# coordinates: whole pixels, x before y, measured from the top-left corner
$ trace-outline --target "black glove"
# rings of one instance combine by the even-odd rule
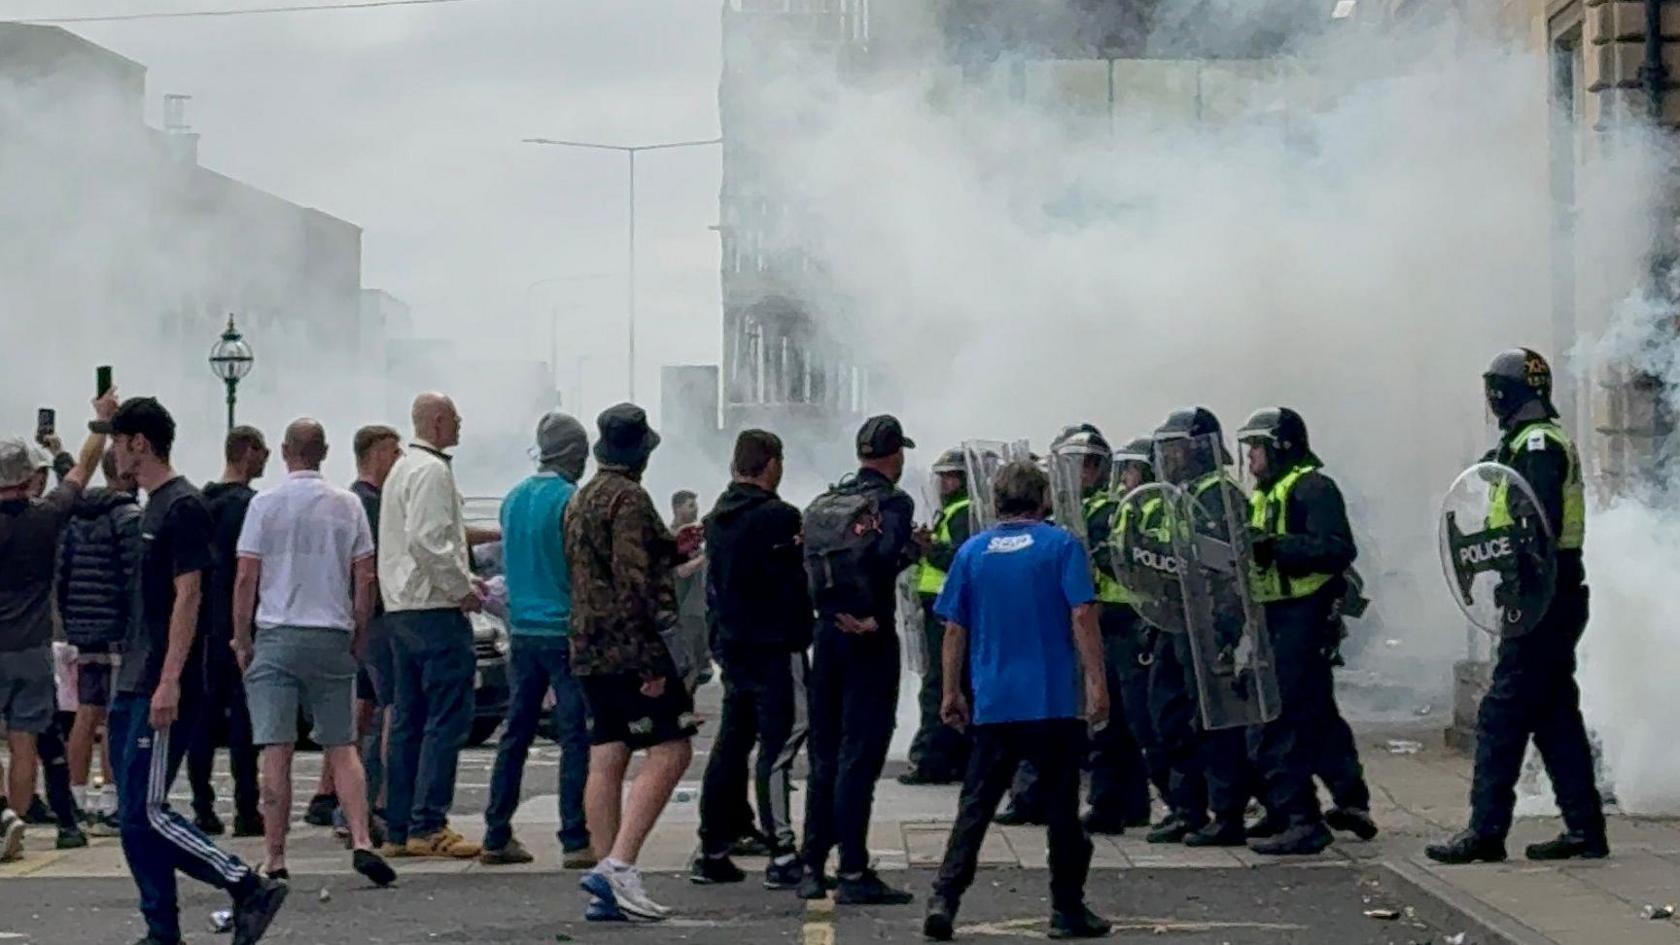
[[[1276,559],[1277,536],[1268,534],[1253,534],[1251,538],[1252,553],[1255,564],[1261,568],[1270,568]]]

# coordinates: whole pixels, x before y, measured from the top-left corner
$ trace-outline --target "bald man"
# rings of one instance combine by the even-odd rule
[[[234,598],[234,653],[244,674],[255,744],[261,748],[261,785],[266,856],[262,871],[272,878],[288,879],[285,842],[291,814],[291,771],[300,708],[313,721],[312,739],[324,749],[326,766],[332,770],[352,836],[354,869],[382,887],[396,879],[391,869],[372,848],[363,770],[357,750],[353,711],[358,653],[373,609],[374,544],[366,513],[353,493],[324,481],[320,469],[328,451],[325,431],[316,420],[301,417],[287,427],[281,448],[287,479],[253,497],[237,543],[238,562]]]
[[[478,857],[481,848],[447,827],[447,815],[452,804],[458,756],[468,737],[474,709],[473,677],[476,663],[468,614],[482,609],[480,586],[470,570],[469,544],[500,537],[495,531],[468,533],[448,451],[459,442],[461,419],[452,401],[440,393],[425,393],[415,399],[412,411],[414,437],[388,476],[382,494],[378,551],[378,579],[385,606],[384,624],[392,649],[394,704],[387,753],[386,798],[387,854],[460,859]],[[342,801],[347,785],[336,785]]]

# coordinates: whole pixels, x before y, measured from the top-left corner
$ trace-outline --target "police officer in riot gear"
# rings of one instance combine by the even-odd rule
[[[1551,371],[1543,356],[1526,348],[1497,354],[1483,376],[1487,403],[1500,424],[1501,440],[1489,458],[1516,471],[1529,483],[1556,540],[1555,585],[1548,608],[1533,629],[1498,641],[1489,687],[1478,714],[1476,752],[1469,828],[1443,843],[1427,847],[1427,856],[1444,863],[1497,862],[1506,859],[1505,840],[1512,823],[1516,784],[1530,737],[1535,743],[1552,783],[1566,830],[1559,838],[1526,848],[1529,860],[1601,858],[1609,854],[1602,800],[1596,788],[1591,751],[1579,705],[1575,651],[1588,621],[1588,596],[1582,554],[1585,526],[1583,471],[1575,446],[1556,419],[1558,415],[1551,402]],[[1494,492],[1488,513],[1490,525],[1524,514],[1508,490]]]
[[[1331,659],[1339,637],[1339,606],[1345,591],[1344,573],[1357,554],[1342,495],[1309,447],[1306,425],[1298,413],[1290,408],[1268,408],[1255,412],[1236,435],[1257,486],[1250,500],[1249,526],[1255,567],[1250,586],[1252,595],[1263,604],[1281,696],[1281,711],[1277,719],[1250,730],[1250,745],[1267,802],[1268,816],[1259,832],[1275,835],[1252,839],[1251,848],[1262,854],[1317,854],[1333,841],[1317,798],[1314,780],[1328,736],[1340,714],[1335,702]],[[1336,811],[1337,822],[1362,832],[1371,821],[1367,810]]]
[[[1150,818],[1150,797],[1140,742],[1134,737],[1119,691],[1128,664],[1136,666],[1135,639],[1138,618],[1126,593],[1114,576],[1110,538],[1118,509],[1117,499],[1109,489],[1113,462],[1111,446],[1095,426],[1088,424],[1066,430],[1052,447],[1057,454],[1082,456],[1080,485],[1087,540],[1092,560],[1094,581],[1097,591],[1108,686],[1111,696],[1108,724],[1093,734],[1090,753],[1091,779],[1086,827],[1093,834],[1120,835],[1127,826],[1147,826]]]
[[[1099,571],[1098,595],[1116,598],[1114,622],[1122,625],[1111,633],[1106,626],[1103,638],[1110,671],[1111,727],[1124,723],[1141,754],[1144,775],[1164,800],[1169,796],[1169,774],[1150,718],[1149,681],[1157,630],[1149,626],[1134,607],[1133,595],[1114,578],[1115,535],[1130,529],[1158,527],[1159,498],[1127,501],[1125,496],[1154,479],[1153,437],[1144,435],[1128,442],[1112,453],[1115,513],[1110,518],[1100,545],[1095,531],[1091,532],[1092,554]],[[1104,824],[1098,822],[1098,777],[1123,778],[1133,777],[1119,766],[1130,762],[1102,754],[1101,745],[1093,759],[1092,811],[1086,822],[1088,831],[1099,834]],[[1143,789],[1143,807],[1132,809],[1125,816],[1125,826],[1146,826],[1149,814],[1147,788]]]
[[[1157,644],[1150,680],[1151,716],[1169,774],[1169,802],[1174,814],[1147,837],[1151,843],[1182,842],[1190,846],[1245,846],[1247,841],[1244,813],[1256,786],[1244,728],[1205,731],[1200,724],[1197,681],[1187,634],[1163,634]],[[1223,444],[1212,445],[1222,431],[1217,417],[1204,407],[1175,410],[1154,433],[1159,476],[1185,490],[1212,514],[1213,522],[1224,522],[1226,505],[1247,502],[1223,469],[1233,461]]]
[[[948,569],[971,530],[970,501],[965,460],[960,447],[942,453],[931,470],[937,479],[941,506],[933,518],[931,545],[917,572],[917,591],[923,610],[923,628],[927,657],[919,691],[919,726],[909,750],[910,769],[898,778],[900,784],[915,785],[961,783],[967,766],[968,740],[963,733],[944,724],[940,717],[943,681],[940,656],[944,634],[944,621],[933,614],[933,606],[944,585]]]

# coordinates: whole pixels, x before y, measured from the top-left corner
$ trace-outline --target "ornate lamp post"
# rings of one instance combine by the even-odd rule
[[[226,329],[212,348],[209,357],[210,366],[215,375],[222,379],[226,387],[227,423],[230,430],[235,424],[236,393],[238,384],[250,371],[255,360],[252,350],[234,324],[234,316],[230,313]]]

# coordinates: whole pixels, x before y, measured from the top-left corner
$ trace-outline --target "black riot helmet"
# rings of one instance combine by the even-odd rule
[[[1122,487],[1121,476],[1127,468],[1135,468],[1141,473],[1141,482],[1145,483],[1152,482],[1155,478],[1154,463],[1154,437],[1146,435],[1134,438],[1115,450],[1112,457],[1114,465],[1112,473],[1112,486],[1118,490]]]
[[[1231,463],[1232,459],[1222,440],[1222,431],[1217,417],[1207,408],[1195,407],[1173,411],[1156,430],[1153,437],[1159,464],[1157,472],[1164,480],[1177,484],[1188,483]]]
[[[1551,402],[1552,375],[1549,363],[1538,353],[1528,348],[1518,348],[1499,352],[1483,374],[1485,395],[1489,407],[1503,425],[1522,414],[1534,414],[1534,419],[1557,416]]]
[[[1235,436],[1239,444],[1258,442],[1266,447],[1272,476],[1280,476],[1302,461],[1313,458],[1308,442],[1307,430],[1303,419],[1297,411],[1287,407],[1261,408],[1252,414]]]
[[[1099,485],[1106,484],[1110,476],[1112,451],[1108,442],[1094,425],[1086,423],[1064,428],[1051,444],[1050,452],[1054,455],[1081,457],[1089,470],[1091,463],[1096,463],[1096,480]]]
[[[931,471],[936,474],[953,474],[966,477],[967,470],[965,457],[961,448],[953,448],[941,453],[933,465]]]

